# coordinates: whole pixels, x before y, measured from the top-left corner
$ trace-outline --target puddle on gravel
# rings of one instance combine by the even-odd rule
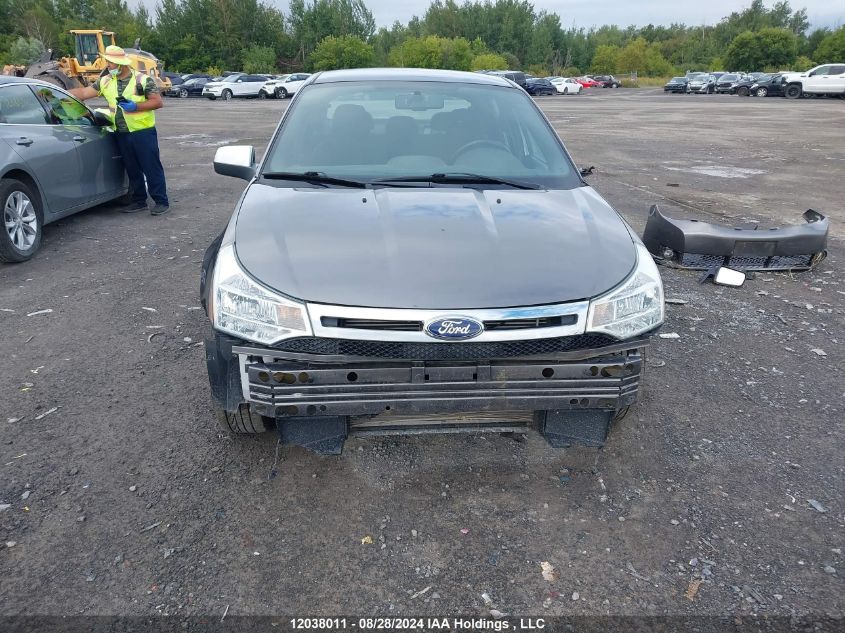
[[[713,165],[701,165],[703,166],[681,167],[673,167],[665,166],[667,170],[684,172],[704,175],[722,178],[737,178],[744,179],[752,176],[766,173],[764,170]]]

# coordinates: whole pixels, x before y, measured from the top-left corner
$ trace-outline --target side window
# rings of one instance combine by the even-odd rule
[[[845,65],[839,65],[837,66],[832,66],[829,72],[829,75],[840,75],[845,74]]]
[[[13,124],[47,124],[47,119],[45,111],[34,94],[27,85],[8,85],[0,89],[0,123]]]
[[[52,124],[94,126],[95,122],[89,110],[83,104],[67,94],[52,88],[39,86],[36,90],[38,97],[47,108]]]
[[[825,75],[829,74],[830,66],[822,66],[817,69],[811,73],[810,74],[809,76],[816,76]]]

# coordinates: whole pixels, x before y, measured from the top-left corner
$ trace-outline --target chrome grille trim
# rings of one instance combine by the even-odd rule
[[[426,335],[423,331],[411,331],[373,330],[324,326],[323,319],[329,324],[334,319],[346,319],[378,321],[419,322],[425,323],[436,318],[458,315],[469,317],[481,322],[564,317],[565,325],[524,329],[502,329],[486,330],[471,340],[475,342],[495,342],[572,336],[585,333],[589,301],[525,307],[486,309],[460,309],[448,310],[375,308],[340,306],[315,303],[306,304],[313,331],[315,337],[397,342],[439,342],[443,344],[460,345],[461,341],[443,342]]]

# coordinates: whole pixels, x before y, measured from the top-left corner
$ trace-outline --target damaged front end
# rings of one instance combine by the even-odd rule
[[[829,223],[826,217],[811,209],[802,214],[806,224],[771,229],[747,228],[736,228],[693,220],[674,219],[662,214],[656,205],[651,207],[642,241],[658,263],[691,270],[711,270],[721,267],[744,271],[798,271],[811,270],[825,258]]]

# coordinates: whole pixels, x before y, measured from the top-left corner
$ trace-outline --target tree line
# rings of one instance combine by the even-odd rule
[[[803,70],[817,63],[845,62],[845,27],[810,29],[805,9],[793,10],[788,1],[776,1],[769,8],[760,0],[753,0],[747,8],[730,14],[712,26],[690,26],[683,24],[635,26],[561,27],[565,15],[536,10],[528,0],[434,0],[423,15],[379,29],[364,0],[291,0],[286,14],[264,0],[160,0],[152,15],[142,5],[132,11],[124,0],[0,0],[0,62],[28,65],[48,47],[57,56],[75,54],[70,29],[99,28],[115,31],[120,45],[131,46],[135,39],[165,62],[165,69],[183,72],[237,70],[249,72],[287,72],[375,66],[429,67],[462,70],[520,68],[541,76],[552,74],[575,75],[587,72],[663,76],[688,70]]]

